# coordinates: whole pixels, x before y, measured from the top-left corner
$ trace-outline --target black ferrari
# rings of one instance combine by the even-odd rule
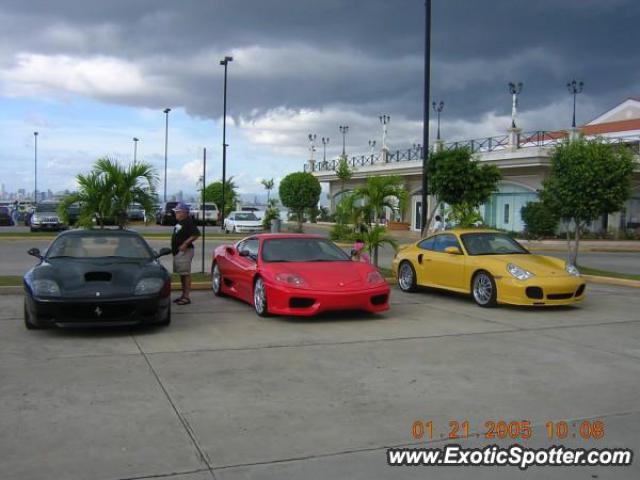
[[[126,230],[71,230],[59,234],[43,256],[36,247],[28,251],[40,261],[25,274],[23,282],[25,291],[24,320],[26,328],[32,329],[56,326],[125,325],[148,324],[167,325],[171,322],[170,275],[157,259],[161,256],[171,254],[171,249],[163,248],[157,254],[138,233]]]

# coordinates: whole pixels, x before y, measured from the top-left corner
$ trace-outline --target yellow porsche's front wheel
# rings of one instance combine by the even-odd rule
[[[410,262],[405,260],[400,265],[398,269],[397,275],[398,279],[398,284],[400,288],[403,292],[414,292],[416,289],[416,273],[414,268]]]
[[[497,302],[497,290],[495,281],[492,275],[485,271],[479,271],[474,276],[472,282],[472,294],[475,301],[480,307],[494,307]]]

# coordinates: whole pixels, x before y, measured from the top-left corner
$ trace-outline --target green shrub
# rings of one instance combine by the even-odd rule
[[[542,202],[528,202],[521,210],[522,219],[525,224],[525,234],[527,238],[536,238],[554,236],[556,230],[558,225],[559,219],[558,215],[545,204]]]

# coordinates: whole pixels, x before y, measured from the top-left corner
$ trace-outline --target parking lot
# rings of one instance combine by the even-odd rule
[[[251,307],[233,300],[215,298],[208,292],[195,292],[193,305],[175,308],[171,327],[159,328],[26,331],[22,322],[22,296],[13,294],[0,295],[0,399],[0,478],[5,479],[121,479],[164,478],[174,480],[227,479],[518,478],[640,478],[639,462],[630,467],[533,467],[523,473],[514,467],[388,467],[385,451],[390,446],[443,446],[450,421],[470,421],[473,436],[455,443],[484,446],[494,442],[476,436],[490,420],[530,420],[535,428],[527,446],[552,445],[545,432],[545,422],[565,420],[571,425],[584,419],[602,419],[606,428],[603,440],[584,440],[579,436],[552,443],[586,448],[627,447],[637,452],[640,445],[640,300],[635,289],[590,285],[586,302],[582,306],[554,309],[479,308],[466,297],[431,291],[409,295],[393,289],[391,310],[385,314],[336,313],[314,319],[258,318]],[[411,436],[414,421],[434,421],[434,439],[420,441]]]

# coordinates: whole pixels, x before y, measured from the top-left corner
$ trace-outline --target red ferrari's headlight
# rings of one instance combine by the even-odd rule
[[[373,271],[369,273],[367,277],[367,283],[371,284],[375,284],[382,283],[385,281],[384,279],[378,271]]]
[[[298,275],[290,273],[279,273],[275,276],[275,280],[293,287],[303,287],[307,286],[307,284],[302,277]]]

